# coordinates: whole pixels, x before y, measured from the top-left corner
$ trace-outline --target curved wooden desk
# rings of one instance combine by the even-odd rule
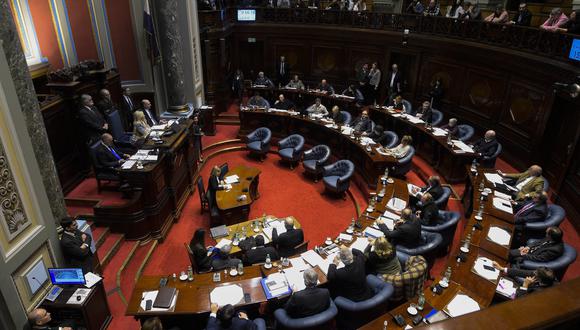
[[[225,224],[229,224],[239,222],[248,218],[251,204],[259,197],[258,187],[261,170],[243,165],[241,165],[227,172],[226,176],[237,175],[239,178],[239,183],[233,183],[231,190],[220,190],[216,192],[216,200],[221,218]],[[238,198],[243,195],[247,197],[242,200]]]

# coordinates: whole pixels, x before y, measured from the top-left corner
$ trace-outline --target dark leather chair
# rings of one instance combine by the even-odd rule
[[[132,132],[125,132],[123,124],[118,110],[115,110],[107,115],[107,121],[110,126],[110,131],[116,144],[121,147],[127,147],[131,146],[131,142]]]
[[[365,324],[370,320],[375,318],[382,314],[384,306],[392,295],[394,290],[393,286],[374,275],[370,274],[366,277],[367,284],[371,289],[374,296],[364,301],[356,302],[341,296],[336,297],[334,301],[340,312],[338,316],[338,329],[356,329]]]
[[[421,227],[423,231],[438,233],[442,236],[441,249],[445,251],[449,248],[453,240],[458,223],[461,219],[461,215],[459,212],[447,211],[441,211],[440,209],[439,213],[440,223],[434,226],[426,226],[424,225]]]
[[[305,241],[299,244],[294,247],[294,255],[301,254],[307,251],[308,249],[308,247],[309,241]]]
[[[545,262],[538,262],[526,260],[521,263],[520,266],[521,268],[530,270],[534,270],[542,266],[549,268],[553,270],[558,280],[562,279],[569,265],[575,261],[577,257],[577,251],[570,245],[564,243],[564,251],[563,255],[556,259],[551,261]],[[529,239],[526,245],[528,246],[536,241],[536,239]]]
[[[387,131],[384,131],[385,136],[384,141],[384,147],[387,148],[393,148],[398,145],[399,139],[396,133],[392,131]]]
[[[313,175],[315,179],[315,182],[317,182],[320,175],[322,174],[324,166],[328,160],[331,154],[330,148],[325,145],[317,145],[312,148],[304,153],[303,160],[302,164],[304,168],[306,173]]]
[[[334,319],[338,312],[337,308],[334,302],[330,298],[330,305],[328,309],[318,314],[302,318],[291,318],[282,307],[275,311],[274,314],[278,326],[275,328],[295,329],[322,328],[324,325],[329,326]]]
[[[207,195],[204,186],[203,179],[200,175],[197,180],[197,185],[200,202],[201,209],[200,210],[200,214],[203,214],[205,210],[209,210],[209,203]]]
[[[550,187],[549,182],[544,176],[541,177],[544,179],[544,183],[543,190],[544,192],[548,192]]]
[[[227,174],[229,170],[229,166],[227,162],[223,164],[219,167],[220,169],[220,174],[219,179],[222,180],[223,180],[226,175]]]
[[[344,125],[350,125],[350,124],[352,121],[352,115],[347,111],[340,111],[341,115],[342,114],[344,121]]]
[[[282,160],[290,162],[290,168],[293,169],[295,162],[299,162],[302,157],[303,150],[305,141],[304,137],[298,134],[293,134],[277,142],[279,148],[278,153],[282,159]]]
[[[458,125],[458,138],[459,140],[464,142],[469,140],[473,137],[474,133],[474,129],[472,126],[465,124],[460,124],[462,125]]]
[[[435,203],[439,208],[441,210],[445,210],[447,207],[448,201],[450,197],[452,190],[451,192],[451,188],[444,186],[443,188],[442,186],[443,192],[443,193],[436,201],[435,199]]]
[[[270,141],[272,135],[270,129],[265,127],[261,127],[247,135],[247,147],[250,153],[257,154],[260,158],[261,161],[270,148]]]
[[[432,109],[432,120],[431,125],[434,126],[439,126],[443,120],[443,114],[441,111],[434,109]]]
[[[405,254],[409,256],[420,255],[424,257],[427,261],[430,267],[433,265],[433,260],[434,260],[439,248],[441,247],[443,240],[442,235],[436,232],[431,232],[422,230],[421,235],[421,240],[417,246],[413,247],[408,247],[401,245],[396,246],[397,255],[400,253]]]
[[[353,163],[348,160],[339,160],[333,164],[323,167],[323,180],[325,187],[325,189],[334,193],[343,194],[348,190],[350,183],[350,178],[353,176],[355,168]]]
[[[499,142],[496,151],[490,156],[485,156],[480,159],[480,164],[482,167],[489,168],[494,168],[495,166],[496,161],[497,157],[501,154],[502,150],[502,146]]]
[[[195,257],[189,245],[190,244],[184,243],[185,248],[188,254],[189,259],[192,267],[193,272],[199,274],[204,273],[208,273],[212,271],[212,269],[210,269],[206,271],[200,271],[198,267],[196,262]]]
[[[534,222],[529,222],[524,224],[524,228],[525,236],[528,239],[532,238],[539,239],[545,237],[545,233],[547,228],[553,226],[559,226],[563,221],[566,215],[565,210],[561,206],[554,204],[548,204],[548,213],[546,218],[544,221]]]
[[[406,110],[406,113],[414,116],[416,113],[413,108],[412,103],[407,100],[403,99],[402,102]]]
[[[102,187],[101,181],[116,182],[120,182],[121,180],[119,176],[114,168],[105,168],[99,165],[96,154],[97,150],[101,144],[100,140],[91,145],[89,150],[92,164],[95,175],[95,178],[97,182],[97,190],[99,194],[102,190],[101,185]]]
[[[403,158],[399,159],[392,172],[392,175],[396,177],[403,178],[405,177],[407,173],[411,170],[413,156],[415,155],[415,148],[412,146],[410,146],[410,149],[407,155]]]

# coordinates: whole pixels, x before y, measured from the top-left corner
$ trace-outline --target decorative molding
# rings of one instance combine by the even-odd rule
[[[47,58],[43,57],[39,44],[29,5],[28,0],[11,0],[11,6],[14,16],[16,25],[26,60],[29,66],[36,65],[48,62]]]
[[[87,4],[91,18],[92,26],[98,53],[99,59],[105,63],[105,67],[108,69],[116,67],[116,61],[113,49],[113,44],[111,38],[106,7],[104,0],[87,0]]]
[[[4,229],[4,233],[10,242],[31,224],[22,205],[20,195],[2,145],[0,145],[0,221]]]
[[[78,58],[75,45],[65,0],[49,0],[52,16],[53,24],[54,24],[61,53],[63,60],[63,64],[66,66],[70,66],[78,64]]]

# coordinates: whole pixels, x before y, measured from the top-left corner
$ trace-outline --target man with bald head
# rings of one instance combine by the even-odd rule
[[[51,326],[52,321],[51,314],[46,309],[40,308],[36,308],[28,314],[28,323],[31,329],[35,329],[58,330],[72,330],[72,327],[63,325],[59,326]]]
[[[99,92],[99,100],[96,105],[98,109],[104,117],[105,116],[106,116],[115,110],[116,110],[115,106],[113,103],[109,90],[105,89],[101,89]]]
[[[401,211],[401,218],[395,222],[394,228],[391,232],[383,220],[377,220],[378,228],[384,233],[386,238],[394,245],[402,245],[406,247],[414,247],[420,244],[421,236],[421,223],[415,216],[410,208],[407,208]]]
[[[441,126],[441,129],[446,130],[453,140],[454,139],[458,138],[459,135],[458,122],[456,118],[450,118],[447,124]]]
[[[157,125],[160,123],[159,122],[153,109],[152,110],[152,105],[150,101],[147,99],[143,99],[141,102],[142,108],[141,110],[144,114],[148,125],[151,126]]]
[[[333,262],[329,267],[327,276],[330,286],[331,292],[334,297],[341,296],[356,302],[368,299],[372,296],[372,292],[366,281],[365,262],[364,254],[359,250],[341,246],[339,254],[334,258]],[[342,262],[344,264],[343,268],[337,269],[338,265]]]
[[[105,120],[101,114],[94,105],[93,99],[90,95],[86,94],[82,94],[80,97],[80,101],[81,105],[78,114],[78,118],[82,126],[82,130],[85,135],[87,144],[91,145],[99,140],[100,136],[108,130],[108,125]]]
[[[514,186],[518,191],[514,193],[513,197],[515,201],[522,201],[526,199],[530,199],[543,192],[545,181],[542,175],[542,168],[538,165],[532,165],[529,169],[521,173],[517,173],[503,174],[504,177],[512,180]]]
[[[258,78],[255,80],[254,85],[263,86],[271,88],[275,87],[274,86],[273,82],[268,78],[265,76],[264,72],[259,72],[258,74]]]
[[[335,94],[335,91],[333,87],[329,84],[328,84],[326,79],[322,79],[320,84],[318,85],[317,90],[318,91],[323,92],[329,95],[331,95]]]
[[[273,229],[272,234],[272,242],[278,252],[280,257],[288,257],[294,255],[294,249],[297,245],[301,244],[304,240],[304,235],[302,229],[298,229],[294,228],[294,219],[289,217],[285,219],[285,232],[279,234],[276,228]]]
[[[96,153],[96,159],[97,163],[96,166],[101,170],[112,170],[120,167],[130,155],[126,154],[121,151],[114,145],[114,141],[112,136],[108,133],[104,133],[101,137],[101,145],[97,148]]]
[[[499,145],[496,139],[496,134],[494,130],[489,130],[485,133],[484,137],[477,141],[473,146],[474,151],[478,154],[480,163],[484,167],[494,167],[495,162],[495,158],[493,156],[499,147]]]
[[[328,290],[329,289],[317,287],[318,281],[318,274],[314,269],[310,268],[303,271],[303,277],[305,286],[305,290],[297,291],[293,288],[292,294],[284,308],[289,316],[293,318],[301,318],[317,314],[327,310],[330,304],[330,294]]]

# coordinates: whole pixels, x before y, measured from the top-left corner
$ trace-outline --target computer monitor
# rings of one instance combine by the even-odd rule
[[[580,61],[580,39],[574,39],[572,43],[569,55],[569,58],[576,61]]]
[[[48,270],[49,274],[52,284],[57,285],[83,285],[86,283],[83,272],[82,268],[49,268]]]
[[[237,20],[240,21],[245,21],[252,22],[256,20],[256,10],[254,9],[238,9],[237,12]]]

